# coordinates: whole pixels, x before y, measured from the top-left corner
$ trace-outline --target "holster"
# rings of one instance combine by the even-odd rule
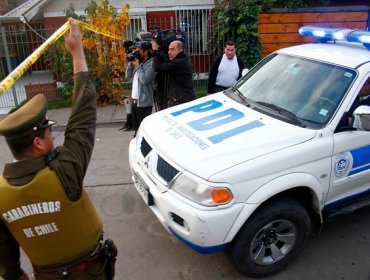
[[[115,275],[115,264],[117,259],[117,255],[118,251],[116,246],[113,241],[114,240],[108,239],[107,238],[104,242],[106,253],[106,267],[107,279],[109,280],[113,280]]]

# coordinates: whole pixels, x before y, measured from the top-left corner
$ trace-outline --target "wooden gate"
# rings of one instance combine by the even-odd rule
[[[313,41],[315,39],[309,37],[301,36],[298,33],[299,28],[305,25],[310,25],[330,27],[341,27],[345,28],[366,30],[369,16],[369,11],[367,7],[363,7],[363,11],[351,11],[335,10],[335,8],[323,8],[320,10],[309,12],[290,12],[284,11],[272,13],[264,13],[260,15],[258,29],[263,46],[262,53],[262,57],[276,50],[281,48]]]

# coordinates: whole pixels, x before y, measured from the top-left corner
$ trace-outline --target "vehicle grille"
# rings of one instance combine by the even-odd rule
[[[163,159],[159,156],[158,155],[157,171],[160,176],[168,183],[172,181],[172,179],[176,176],[179,171],[173,167]]]
[[[143,138],[141,143],[141,147],[140,149],[142,154],[144,158],[149,154],[152,149],[150,145],[149,145],[145,139],[146,138]]]
[[[172,212],[171,211],[171,216],[173,221],[181,226],[184,226],[184,219],[179,216],[176,214]]]

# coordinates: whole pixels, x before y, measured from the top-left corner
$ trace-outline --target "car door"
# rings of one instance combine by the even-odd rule
[[[334,147],[332,161],[331,186],[327,201],[327,204],[336,203],[340,203],[364,194],[370,190],[370,131],[361,131],[345,131],[334,133]],[[361,86],[369,79],[369,75],[364,78]]]

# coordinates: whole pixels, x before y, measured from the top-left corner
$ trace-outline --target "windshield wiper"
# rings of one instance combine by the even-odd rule
[[[234,86],[230,88],[232,89],[232,91],[238,96],[247,107],[250,107],[251,105],[247,98]]]
[[[293,124],[296,124],[302,127],[306,127],[306,125],[293,113],[286,109],[271,103],[259,101],[256,102],[256,103],[263,106],[271,109],[286,117],[288,117],[290,121],[291,120]]]

